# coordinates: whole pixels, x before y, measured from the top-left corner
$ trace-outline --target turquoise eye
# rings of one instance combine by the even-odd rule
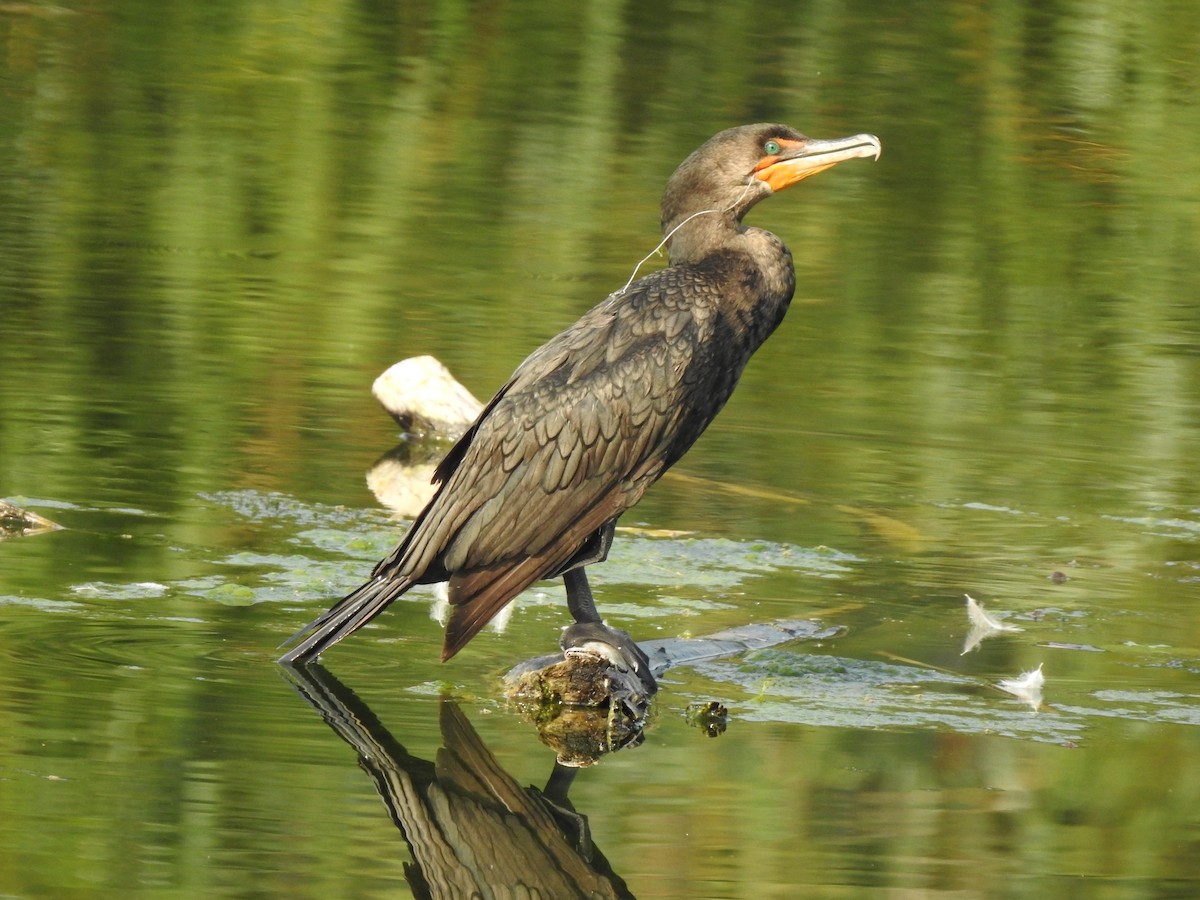
[[[774,140],[768,140],[763,144],[763,149],[766,154],[773,156],[779,154],[781,150],[780,144]]]

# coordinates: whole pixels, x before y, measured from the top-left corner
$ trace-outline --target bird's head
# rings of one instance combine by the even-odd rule
[[[882,151],[879,139],[870,133],[829,140],[815,140],[783,124],[757,124],[731,128],[712,137],[685,159],[670,178],[662,200],[662,226],[665,235],[687,223],[696,222],[695,231],[702,232],[735,224],[760,200],[848,159],[864,157],[877,159]]]

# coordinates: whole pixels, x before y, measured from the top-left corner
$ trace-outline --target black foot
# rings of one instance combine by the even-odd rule
[[[564,629],[559,645],[566,655],[589,653],[605,658],[617,669],[634,675],[641,684],[647,696],[657,692],[657,684],[652,672],[649,658],[627,632],[607,626],[601,622],[578,622]]]

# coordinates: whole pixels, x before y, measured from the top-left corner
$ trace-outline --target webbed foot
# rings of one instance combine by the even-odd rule
[[[560,647],[566,655],[581,654],[591,654],[607,659],[613,667],[621,671],[630,673],[638,679],[648,697],[657,692],[657,683],[653,675],[649,658],[628,632],[608,626],[601,622],[578,622],[564,629],[560,642]]]

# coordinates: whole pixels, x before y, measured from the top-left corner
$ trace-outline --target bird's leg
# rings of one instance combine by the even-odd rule
[[[656,692],[657,685],[652,673],[650,659],[626,631],[606,625],[599,616],[584,570],[582,566],[563,573],[567,596],[568,607],[576,623],[564,629],[559,645],[568,656],[574,653],[594,653],[605,657],[614,665],[626,671],[632,671],[641,683],[648,695]]]
[[[607,558],[614,538],[615,526],[615,520],[607,523],[591,534],[577,553],[554,574],[560,575],[569,570],[601,562]]]
[[[583,566],[569,570],[563,574],[567,597],[567,605],[576,623],[602,623]]]

